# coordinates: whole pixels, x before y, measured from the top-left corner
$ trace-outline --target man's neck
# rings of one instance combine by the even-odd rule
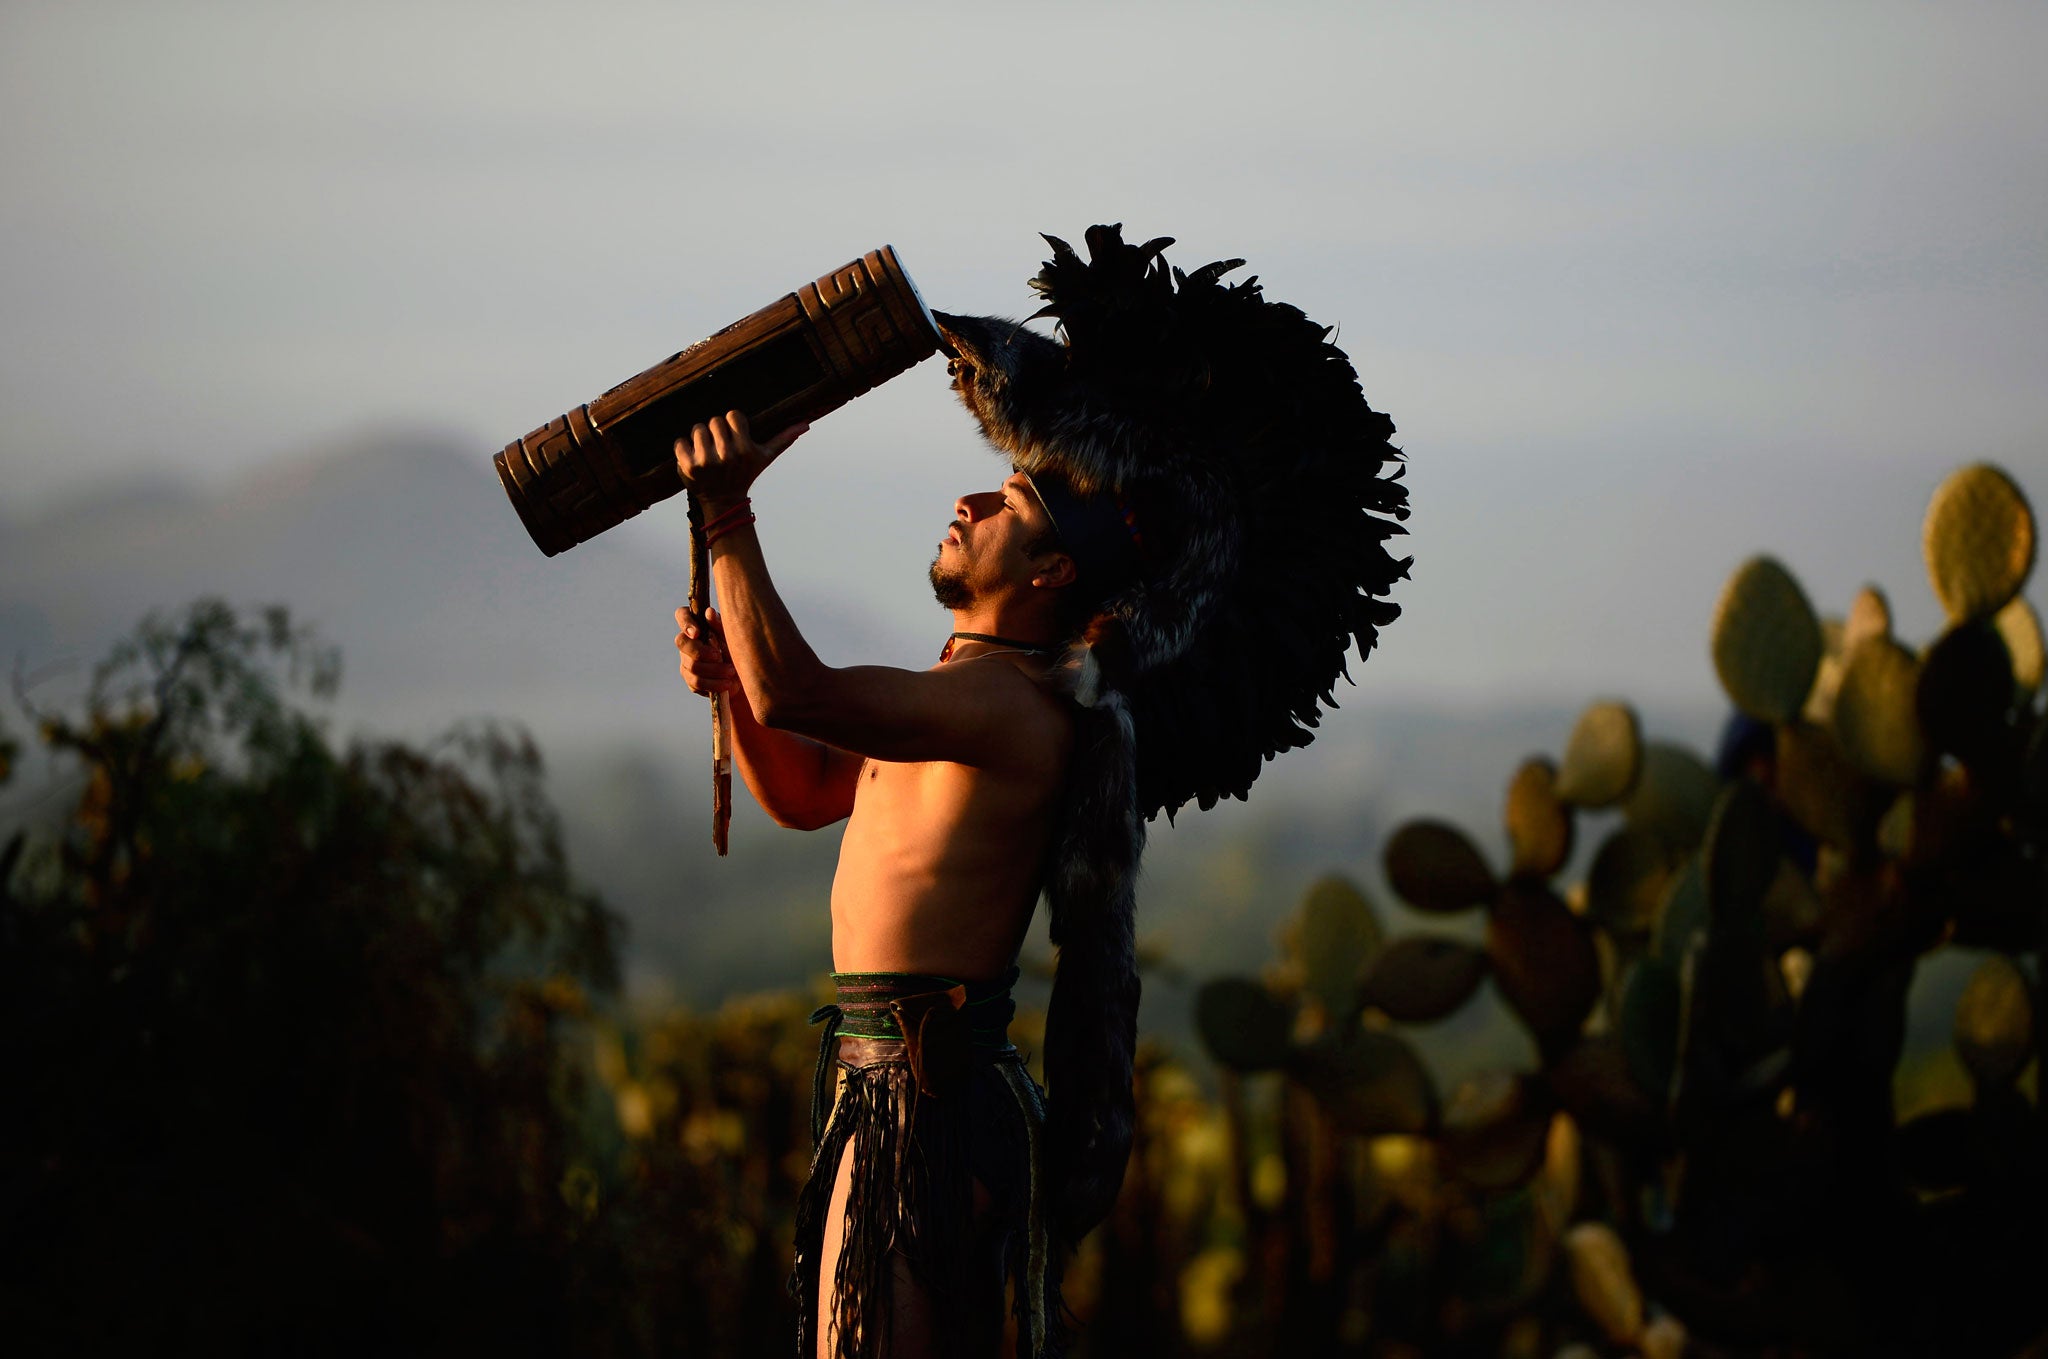
[[[954,610],[952,633],[964,639],[967,635],[1001,639],[999,644],[1040,648],[1056,647],[1059,640],[1046,619],[1033,615],[1024,615],[1010,611]]]
[[[954,631],[939,653],[941,662],[1018,652],[1036,658],[1049,659],[1059,646],[1043,620],[980,612],[954,611]]]

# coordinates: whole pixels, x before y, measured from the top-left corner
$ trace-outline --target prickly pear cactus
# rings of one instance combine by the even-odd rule
[[[1491,1072],[1472,1077],[1458,1085],[1446,1102],[1441,1117],[1439,1143],[1447,1170],[1481,1190],[1504,1190],[1524,1183],[1543,1166],[1555,1102],[1547,1086],[1538,1079],[1513,1073]]]
[[[2036,530],[2030,507],[2018,486],[2000,469],[1986,462],[1958,469],[1939,485],[1930,503],[1923,528],[1923,549],[1934,592],[1953,623],[1990,617],[2019,593],[2031,571],[2036,552]]]
[[[2026,704],[2041,686],[2044,674],[2044,637],[2039,617],[2025,597],[2016,597],[1994,616],[1994,626],[2007,651],[2015,685],[2014,703]]]
[[[1476,846],[1460,830],[1445,823],[1425,820],[1409,822],[1397,830],[1385,849],[1384,868],[1391,887],[1405,902],[1423,912],[1454,913],[1482,906],[1492,900],[1498,885]]]
[[[1919,724],[1917,698],[1920,667],[1918,659],[1902,645],[1887,638],[1866,643],[1847,659],[1834,708],[1834,736],[1846,758],[1862,775],[1886,784],[1903,787],[1918,782],[1926,763],[1926,744]]]
[[[1570,856],[1574,838],[1571,808],[1560,794],[1558,768],[1547,758],[1538,756],[1526,760],[1510,782],[1503,814],[1512,853],[1510,875],[1547,878],[1559,871]]]
[[[1383,943],[1383,931],[1373,907],[1358,887],[1343,877],[1331,876],[1312,885],[1301,905],[1295,933],[1295,946],[1307,988],[1331,1017],[1348,1017],[1356,1006],[1361,970]]]
[[[1557,795],[1569,804],[1592,808],[1609,806],[1621,800],[1635,787],[1644,751],[1635,711],[1623,702],[1599,702],[1588,708],[1579,720],[1570,737],[1558,779]]]
[[[1992,622],[1979,621],[1955,624],[1930,647],[1922,659],[1914,693],[1915,716],[1931,756],[1953,755],[1968,765],[1978,765],[2004,742],[2011,715],[2015,688],[2010,657],[2005,644]]]
[[[1214,1059],[1237,1071],[1252,1072],[1276,1069],[1287,1059],[1293,1023],[1288,1007],[1258,983],[1247,979],[1226,977],[1206,982],[1195,995],[1196,1030]]]
[[[1595,922],[1617,939],[1635,942],[1647,939],[1655,926],[1669,878],[1678,860],[1668,843],[1656,833],[1625,825],[1605,839],[1591,866],[1586,887],[1588,910]]]
[[[1612,1228],[1603,1223],[1589,1222],[1576,1225],[1564,1235],[1572,1288],[1587,1312],[1614,1345],[1629,1346],[1637,1342],[1644,1325],[1645,1312],[1642,1294],[1633,1274],[1626,1245]]]
[[[1712,628],[1712,657],[1722,683],[1736,707],[1763,722],[1785,721],[1800,711],[1814,682],[1823,651],[1823,634],[1811,604],[1790,573],[1772,557],[1756,557],[1745,563],[1726,584],[1718,602]]]
[[[1407,1043],[1393,1034],[1366,1029],[1331,1035],[1292,1050],[1288,1064],[1289,1075],[1311,1091],[1340,1129],[1358,1135],[1420,1134],[1431,1130],[1436,1120],[1436,1095],[1429,1075]]]
[[[1699,845],[1719,791],[1719,780],[1697,755],[1673,743],[1652,741],[1644,744],[1641,768],[1635,787],[1622,807],[1628,825],[1657,839],[1670,850],[1681,853]]]
[[[1846,615],[1841,648],[1847,654],[1866,641],[1891,638],[1892,622],[1890,606],[1886,595],[1875,586],[1866,585],[1854,597]]]
[[[1957,1003],[1954,1025],[1954,1044],[1967,1069],[1980,1083],[1997,1085],[2015,1078],[2033,1055],[2035,1034],[2034,1009],[2027,980],[2009,958],[1995,954],[1980,965]]]
[[[1544,886],[1518,882],[1505,889],[1487,921],[1486,950],[1502,995],[1545,1048],[1566,1043],[1577,1034],[1600,996],[1601,970],[1593,934],[1587,923]]]
[[[1506,783],[1504,872],[1460,828],[1427,818],[1401,825],[1381,853],[1388,885],[1407,905],[1447,922],[1388,940],[1358,923],[1363,894],[1319,885],[1293,934],[1305,998],[1214,982],[1197,999],[1198,1028],[1218,1060],[1241,1070],[1273,1069],[1339,1135],[1368,1139],[1368,1165],[1406,1166],[1397,1179],[1312,1180],[1356,1209],[1358,1251],[1316,1247],[1310,1261],[1355,1260],[1352,1296],[1369,1295],[1367,1352],[1731,1354],[2016,1353],[2048,1329],[2048,1307],[2030,1264],[2048,1256],[2048,1123],[2037,1096],[2044,1017],[2042,950],[2048,946],[2048,733],[2039,614],[2021,593],[2036,553],[2032,511],[2009,476],[1980,464],[1946,480],[1929,507],[1924,537],[1929,576],[1950,623],[1922,647],[1900,638],[1884,592],[1868,585],[1825,626],[1781,562],[1754,557],[1727,582],[1711,622],[1712,662],[1735,711],[1770,728],[1726,781],[1690,750],[1648,738],[1627,703],[1590,704],[1557,757],[1530,755]],[[1952,1046],[1974,1086],[1974,1102],[1895,1119],[1892,1087],[1904,1040],[1907,987],[1921,954],[1948,946],[1988,949],[1954,1007]],[[1490,991],[1529,1036],[1533,1065],[1463,1078],[1444,1097],[1394,1025],[1459,1024]],[[1588,814],[1601,835],[1583,883],[1557,884]],[[1893,1284],[1920,1270],[1958,1295],[1916,1300]],[[1479,912],[1484,946],[1449,932]],[[1598,1193],[1577,1193],[1578,1176],[1597,1167]],[[1388,1291],[1442,1289],[1425,1304]]]
[[[1460,940],[1418,933],[1407,935],[1391,943],[1373,959],[1360,991],[1360,1001],[1398,1022],[1427,1022],[1443,1019],[1461,1008],[1479,988],[1488,973],[1487,953]]]

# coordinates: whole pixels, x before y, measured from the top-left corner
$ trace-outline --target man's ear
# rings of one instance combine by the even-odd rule
[[[1030,582],[1033,587],[1059,589],[1073,583],[1077,577],[1077,570],[1071,557],[1061,552],[1054,552],[1047,555],[1041,564],[1036,565]]]

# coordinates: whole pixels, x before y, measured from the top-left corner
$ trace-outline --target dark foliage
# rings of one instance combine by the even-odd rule
[[[0,895],[0,1033],[10,1090],[0,1128],[0,1185],[7,1264],[0,1285],[10,1342],[34,1351],[437,1352],[484,1347],[561,1352],[585,1329],[609,1258],[591,1240],[577,1194],[582,1089],[561,1038],[591,993],[613,985],[613,924],[601,905],[569,884],[535,749],[523,737],[490,727],[459,730],[425,752],[390,743],[334,749],[289,693],[330,691],[339,665],[274,609],[253,625],[212,601],[171,622],[153,618],[96,670],[82,713],[31,712],[46,748],[83,775],[83,795],[51,839],[9,843]]]

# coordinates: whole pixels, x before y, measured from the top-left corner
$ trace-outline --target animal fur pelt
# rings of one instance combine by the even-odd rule
[[[1241,260],[1218,261],[1186,274],[1164,262],[1167,237],[1129,245],[1116,224],[1088,229],[1088,260],[1049,235],[1053,257],[1032,281],[1064,344],[1008,319],[937,314],[960,396],[992,444],[1033,477],[1053,475],[1084,497],[1112,497],[1139,544],[1136,577],[1113,590],[1065,659],[1068,684],[1084,711],[1066,808],[1047,874],[1052,936],[1060,952],[1047,1029],[1048,1143],[1061,1227],[1075,1241],[1109,1210],[1122,1179],[1132,1133],[1131,1067],[1139,986],[1133,951],[1134,899],[1147,819],[1195,801],[1206,810],[1221,796],[1245,797],[1267,758],[1308,743],[1353,647],[1363,661],[1400,609],[1385,597],[1411,563],[1386,551],[1408,513],[1391,420],[1368,406],[1348,358],[1297,308],[1266,300],[1255,278],[1223,284]]]
[[[1140,985],[1134,946],[1136,880],[1145,840],[1145,823],[1137,813],[1133,779],[1134,731],[1121,695],[1111,691],[1082,713],[1066,800],[1046,876],[1050,938],[1058,952],[1056,976],[1047,1012],[1044,1058],[1047,1088],[1046,1160],[1054,1223],[1065,1240],[1075,1243],[1108,1214],[1121,1186],[1135,1127],[1132,1075]]]

